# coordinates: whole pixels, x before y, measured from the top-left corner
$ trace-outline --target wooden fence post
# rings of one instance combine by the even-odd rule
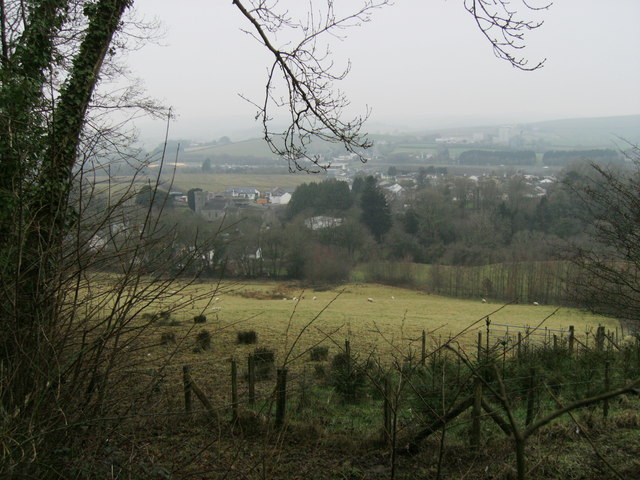
[[[558,346],[558,339],[556,334],[553,334],[553,349],[556,350],[557,350]]]
[[[490,343],[490,326],[491,322],[490,317],[487,316],[485,320],[486,324],[486,348],[485,353],[487,361],[489,357]]]
[[[475,375],[474,394],[472,410],[471,442],[471,446],[476,449],[480,448],[481,426],[482,404],[482,382],[479,376]]]
[[[185,411],[189,415],[192,411],[192,385],[190,371],[190,366],[186,365],[183,368],[183,381],[184,389]]]
[[[522,332],[518,332],[517,348],[517,352],[518,360],[520,360],[522,355]]]
[[[386,375],[383,380],[383,390],[384,394],[383,405],[383,419],[384,423],[383,428],[383,440],[387,445],[391,445],[392,441],[392,402],[391,395],[392,395],[390,379]]]
[[[574,326],[570,324],[569,329],[569,337],[568,342],[569,352],[571,356],[573,354],[574,346],[575,333]]]
[[[281,368],[283,369],[277,369],[276,398],[276,416],[275,423],[277,427],[281,427],[284,423],[285,415],[286,404],[287,374],[287,369]]]
[[[422,331],[421,348],[421,365],[424,367],[426,363],[426,331],[424,330]]]
[[[604,392],[608,392],[610,388],[610,363],[607,359],[604,366]],[[606,421],[609,411],[609,401],[607,397],[603,402],[602,409],[603,417]]]
[[[346,365],[348,374],[351,375],[351,355],[350,340],[346,339],[345,339],[345,345]]]
[[[526,426],[530,425],[534,418],[535,395],[536,385],[536,371],[535,367],[530,367],[530,375],[528,391],[527,398],[527,408],[525,424]]]
[[[248,403],[251,408],[255,407],[255,363],[254,358],[251,353],[248,357]]]
[[[238,411],[239,406],[238,395],[238,389],[237,366],[237,362],[233,357],[231,360],[231,393],[232,415],[232,421],[235,422],[239,418]]]
[[[597,329],[596,334],[596,350],[600,352],[601,351],[603,350],[604,343],[605,327],[600,325]]]
[[[482,359],[482,332],[478,330],[477,341],[477,362],[480,363]]]

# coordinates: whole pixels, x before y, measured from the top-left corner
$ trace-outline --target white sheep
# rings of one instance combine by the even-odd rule
[[[316,300],[317,298],[317,296],[313,296],[313,298],[311,299]]]
[[[539,306],[539,303],[535,301],[533,303],[534,306]]]
[[[482,298],[481,301],[483,304],[487,303],[487,300],[484,298]]]
[[[367,298],[368,303],[369,302],[373,302],[374,301],[373,298],[369,298],[371,297]]]

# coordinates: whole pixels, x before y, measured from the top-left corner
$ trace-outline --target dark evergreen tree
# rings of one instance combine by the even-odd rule
[[[320,183],[302,184],[295,191],[288,205],[288,217],[291,218],[303,212],[314,215],[334,214],[348,210],[353,205],[353,200],[347,183],[335,180],[327,180]]]
[[[404,232],[412,235],[416,235],[419,230],[419,220],[418,216],[416,212],[413,208],[409,208],[401,218],[403,228]]]
[[[389,231],[392,225],[391,213],[383,192],[377,184],[374,177],[368,176],[365,180],[360,200],[360,204],[362,212],[361,219],[363,223],[367,226],[375,238],[379,242],[384,234]]]
[[[365,177],[359,176],[358,176],[354,178],[354,179],[351,190],[352,194],[355,199],[359,198],[364,188],[365,181]]]
[[[155,208],[162,209],[173,208],[173,201],[168,191],[146,185],[144,185],[136,195],[136,204],[144,208],[148,208],[151,204]]]

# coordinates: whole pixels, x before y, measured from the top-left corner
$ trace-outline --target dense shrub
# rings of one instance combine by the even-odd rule
[[[317,244],[314,246],[310,256],[305,259],[304,268],[304,277],[307,281],[320,283],[327,282],[340,282],[349,278],[352,264],[346,250],[337,247]]]
[[[358,402],[363,396],[367,383],[367,365],[357,362],[347,353],[342,352],[333,357],[329,381],[343,401],[351,403]]]
[[[249,331],[241,331],[237,332],[237,343],[242,344],[253,344],[257,343],[258,339],[257,334],[253,329]]]
[[[166,332],[161,334],[160,343],[160,344],[164,345],[169,344],[175,344],[176,342],[176,338],[175,333],[171,332]]]
[[[313,361],[326,361],[328,358],[328,354],[329,350],[327,346],[314,346],[310,351],[310,360]]]
[[[274,369],[275,361],[275,352],[265,347],[260,347],[253,351],[252,355],[256,380],[263,380],[271,377]]]
[[[197,353],[209,350],[211,346],[211,333],[206,330],[202,330],[197,334],[196,339],[196,345],[193,351]]]
[[[194,323],[206,323],[207,319],[207,317],[203,314],[199,314],[201,315],[195,315],[193,319]]]

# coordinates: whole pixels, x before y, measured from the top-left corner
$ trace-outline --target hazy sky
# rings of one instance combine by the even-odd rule
[[[545,24],[536,31],[528,33],[527,46],[522,52],[533,63],[547,57],[546,65],[536,72],[523,72],[496,58],[463,6],[463,0],[396,0],[395,5],[377,11],[370,22],[346,32],[347,39],[333,44],[338,63],[351,59],[352,68],[348,78],[337,85],[351,99],[353,113],[363,113],[367,105],[372,109],[371,130],[379,130],[385,125],[415,129],[458,124],[508,123],[578,117],[640,114],[640,27],[640,0],[558,0],[544,15]],[[254,127],[255,108],[240,98],[239,93],[259,101],[270,59],[265,49],[241,30],[250,26],[229,0],[134,0],[138,16],[161,21],[166,34],[159,45],[150,45],[128,55],[128,63],[134,74],[142,79],[149,94],[172,106],[180,117],[172,126],[172,138],[214,139],[223,135],[236,136]],[[142,139],[156,141],[164,127],[157,123],[141,121]],[[282,0],[282,4],[301,6],[300,0]]]

